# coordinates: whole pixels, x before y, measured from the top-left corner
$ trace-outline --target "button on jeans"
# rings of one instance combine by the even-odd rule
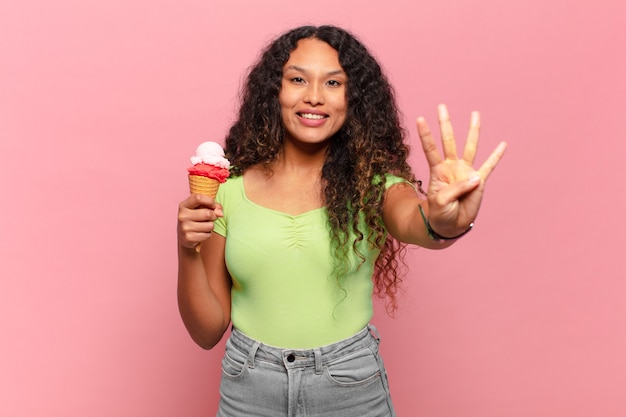
[[[268,346],[250,338],[234,328],[227,343],[222,365],[221,396],[217,417],[325,417],[329,416],[352,417],[396,417],[391,401],[386,373],[378,351],[380,340],[374,326],[370,325],[357,334],[345,340],[326,346],[309,350],[284,349]]]

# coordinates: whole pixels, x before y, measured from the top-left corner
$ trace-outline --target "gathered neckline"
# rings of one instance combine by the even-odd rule
[[[291,214],[280,210],[267,207],[252,200],[248,197],[246,192],[245,185],[244,177],[242,174],[241,179],[241,188],[243,197],[245,201],[252,205],[265,211],[284,216],[295,219],[296,218],[303,217],[325,210],[327,206],[323,206],[309,210],[296,214]]]

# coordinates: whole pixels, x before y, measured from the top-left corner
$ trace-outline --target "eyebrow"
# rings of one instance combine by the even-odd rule
[[[285,68],[285,70],[287,70],[292,69],[303,73],[307,73],[307,70],[301,67],[295,65],[291,65]],[[342,68],[337,70],[334,70],[327,73],[326,75],[332,76],[336,75],[345,74],[345,73]]]

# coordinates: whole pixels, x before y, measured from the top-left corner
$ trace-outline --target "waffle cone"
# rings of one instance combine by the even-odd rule
[[[189,186],[191,194],[199,194],[206,195],[210,196],[214,198],[217,193],[220,183],[219,181],[214,179],[202,176],[196,175],[189,175]]]

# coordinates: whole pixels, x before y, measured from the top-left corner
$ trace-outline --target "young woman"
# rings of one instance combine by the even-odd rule
[[[194,342],[210,350],[233,323],[223,362],[219,416],[394,416],[384,367],[378,353],[379,336],[371,325],[373,292],[387,299],[389,308],[395,308],[402,251],[407,243],[435,249],[448,247],[469,230],[477,215],[487,178],[507,147],[502,142],[479,169],[473,168],[478,140],[479,114],[473,112],[464,152],[459,156],[446,107],[438,106],[444,153],[441,157],[426,123],[421,117],[416,124],[431,172],[427,191],[424,196],[407,163],[408,149],[391,88],[376,61],[355,36],[334,26],[306,27],[286,32],[269,45],[251,71],[243,90],[240,112],[226,139],[226,155],[232,163],[231,178],[221,186],[216,199],[194,194],[180,204],[178,217],[179,267],[178,297],[181,316]],[[202,242],[200,254],[194,248]]]

